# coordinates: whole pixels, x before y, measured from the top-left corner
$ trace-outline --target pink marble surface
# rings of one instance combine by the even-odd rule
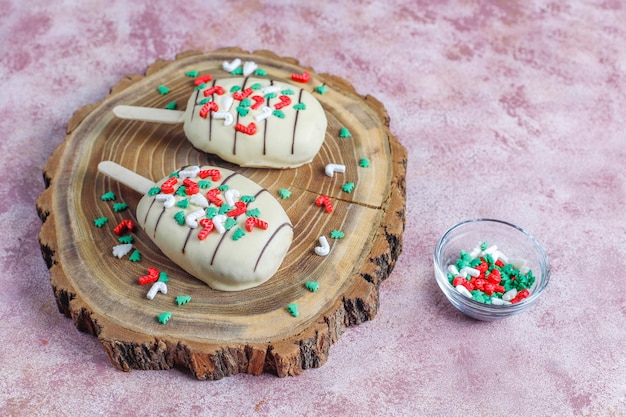
[[[439,1],[413,0],[318,2],[238,1],[214,2],[0,0],[0,172],[4,185],[0,191],[0,415],[237,415],[270,416],[296,415],[555,416],[626,416],[626,135],[626,10],[621,1]],[[293,378],[234,376],[215,382],[200,382],[179,371],[134,371],[126,374],[113,368],[96,338],[77,331],[57,310],[36,236],[40,227],[34,200],[44,188],[41,169],[55,147],[63,140],[66,123],[77,108],[102,99],[112,85],[128,73],[140,73],[157,58],[173,59],[176,53],[190,49],[210,50],[235,45],[247,50],[269,49],[350,81],[360,93],[373,95],[386,104],[392,129],[409,151],[407,174],[407,219],[404,250],[390,279],[381,286],[381,308],[375,320],[349,329],[331,349],[327,364]],[[455,222],[479,216],[499,218],[525,227],[544,244],[552,260],[552,282],[534,310],[504,321],[486,324],[465,318],[448,304],[434,282],[431,255],[438,237]]]

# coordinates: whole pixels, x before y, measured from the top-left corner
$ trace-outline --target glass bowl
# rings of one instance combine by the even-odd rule
[[[492,321],[505,318],[522,312],[533,306],[544,291],[549,281],[550,269],[548,257],[545,251],[535,238],[524,230],[512,224],[503,221],[491,219],[471,219],[458,224],[449,229],[440,239],[434,252],[434,268],[436,281],[441,289],[452,305],[465,314],[475,319],[486,321]],[[476,255],[477,250],[484,241],[489,248],[498,247],[494,252],[498,258],[519,266],[521,260],[525,260],[525,267],[519,267],[524,271],[529,268],[536,279],[529,289],[530,295],[521,301],[509,304],[499,305],[478,301],[460,292],[450,283],[448,275],[450,265],[454,265],[462,251],[480,258],[483,253]]]

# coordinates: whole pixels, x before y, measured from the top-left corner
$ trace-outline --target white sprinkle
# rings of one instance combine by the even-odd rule
[[[510,301],[515,298],[515,297],[517,294],[517,290],[516,288],[512,288],[512,289],[508,291],[503,294],[502,299],[506,301]]]
[[[233,116],[231,113],[227,112],[214,112],[213,114],[213,118],[216,119],[224,119],[224,126],[229,126],[233,124],[234,120]]]
[[[480,275],[480,271],[476,269],[469,267],[465,267],[460,270],[460,274],[465,277],[468,275],[472,276],[473,277],[477,277]]]
[[[221,108],[222,112],[228,112],[230,109],[234,101],[233,97],[228,95],[229,96],[223,96],[220,101]]]
[[[452,274],[454,277],[459,276],[459,272],[455,265],[449,265],[448,268],[448,272]]]
[[[492,304],[495,305],[507,305],[511,304],[511,302],[495,297],[494,296],[491,300]]]
[[[197,228],[198,226],[198,222],[197,220],[205,215],[205,211],[203,209],[199,209],[199,210],[193,212],[187,215],[186,218],[185,222],[188,227],[193,228]]]
[[[469,298],[472,298],[472,294],[471,293],[467,288],[462,285],[458,285],[454,288],[461,294]]]
[[[205,208],[209,206],[208,200],[200,193],[196,193],[191,196],[189,200],[191,204],[201,207]]]
[[[146,295],[148,299],[153,300],[156,295],[159,291],[163,294],[167,294],[167,287],[166,283],[161,281],[156,281],[152,286]]]
[[[163,207],[167,209],[173,207],[175,203],[175,198],[173,195],[160,193],[155,196],[155,200],[158,202],[163,202]]]
[[[198,166],[190,166],[185,169],[180,171],[178,175],[179,175],[179,178],[191,178],[196,177],[199,175],[200,171],[200,167]]]
[[[334,173],[337,172],[344,173],[346,169],[345,165],[336,164],[330,163],[332,164],[327,164],[325,167],[325,174],[330,177],[333,177]]]
[[[496,245],[493,245],[489,247],[482,251],[481,255],[484,256],[488,254],[491,255],[498,249]]]
[[[243,76],[247,77],[248,76],[252,74],[258,68],[257,64],[253,61],[246,61],[243,65]]]
[[[280,87],[272,85],[268,85],[268,86],[262,88],[262,91],[263,95],[274,93],[280,91]]]
[[[263,106],[262,109],[261,107],[262,113],[255,115],[255,119],[258,123],[259,122],[268,118],[272,115],[272,110],[271,108],[267,106]]]
[[[114,256],[120,259],[131,251],[133,247],[133,244],[128,243],[130,244],[122,244],[114,246],[112,251]]]
[[[237,58],[234,59],[234,60],[230,62],[226,61],[223,62],[222,65],[223,70],[227,72],[233,72],[241,63],[241,59]]]
[[[235,198],[240,198],[240,193],[238,190],[234,189],[229,189],[225,191],[224,196],[226,201],[229,206],[234,206],[235,204]]]
[[[481,243],[480,243],[475,246],[469,254],[472,258],[476,258],[480,255],[482,251],[481,247]]]
[[[224,234],[226,231],[224,224],[227,220],[227,216],[222,214],[220,214],[213,217],[212,221],[215,227],[219,234]]]
[[[503,263],[508,264],[509,262],[509,260],[507,256],[501,252],[500,251],[496,251],[496,253],[494,253],[494,256],[498,256],[496,257],[501,260]]]
[[[320,256],[326,256],[328,255],[330,250],[330,246],[325,236],[320,236],[319,239],[320,246],[315,247],[315,253]]]

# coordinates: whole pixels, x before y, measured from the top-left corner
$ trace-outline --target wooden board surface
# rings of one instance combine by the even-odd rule
[[[43,223],[39,238],[43,255],[50,268],[51,283],[60,311],[73,319],[78,329],[98,336],[114,365],[123,370],[186,368],[198,379],[218,379],[235,373],[297,375],[307,368],[321,366],[326,360],[330,346],[347,327],[373,318],[378,309],[378,285],[389,275],[401,250],[404,225],[406,151],[388,130],[388,117],[381,103],[369,96],[360,97],[346,81],[299,66],[294,59],[280,58],[267,51],[247,52],[231,48],[208,53],[186,52],[173,61],[156,61],[144,75],[131,75],[119,82],[104,101],[79,109],[68,124],[68,136],[54,152],[43,171],[48,186],[36,202]],[[240,292],[214,291],[169,261],[140,229],[134,233],[134,247],[142,253],[140,263],[113,257],[111,248],[119,242],[111,229],[124,219],[134,220],[134,209],[142,196],[97,172],[98,162],[109,159],[156,181],[185,165],[216,165],[240,172],[278,197],[278,189],[289,189],[292,197],[279,200],[294,224],[294,241],[279,271],[266,284]],[[193,79],[184,75],[192,69],[219,79],[233,76],[222,70],[222,62],[236,58],[256,62],[272,79],[289,82],[292,73],[311,72],[311,80],[304,87],[320,101],[329,120],[325,143],[313,162],[294,170],[244,169],[194,149],[184,136],[182,125],[169,125],[116,119],[111,110],[119,104],[162,108],[174,100],[182,111],[194,88]],[[150,266],[169,274],[168,294],[146,299],[147,288],[138,284],[138,279]],[[320,234],[329,237],[334,229],[345,233],[344,239],[329,239],[332,251],[324,258],[314,253]],[[104,192],[113,191],[117,202],[127,203],[130,209],[115,213],[112,202],[100,200]],[[331,197],[335,211],[329,214],[315,204],[315,199],[322,194]],[[345,164],[347,172],[328,177],[323,172],[327,163]],[[192,296],[192,302],[178,307],[174,297],[185,294]],[[168,324],[160,324],[156,317],[167,310],[173,314]],[[318,292],[310,292],[304,285],[308,280],[320,283]],[[94,218],[107,217],[109,222],[102,228],[94,226]],[[296,302],[299,316],[291,316],[285,306]],[[349,181],[355,184],[354,192],[346,193],[341,186]],[[168,86],[170,93],[163,95],[156,91],[159,85]],[[323,95],[312,91],[322,84],[328,88]],[[341,128],[349,129],[350,138],[340,137]],[[359,166],[361,158],[368,158],[370,167]]]

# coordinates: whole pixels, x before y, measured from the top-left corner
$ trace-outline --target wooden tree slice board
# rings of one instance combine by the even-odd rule
[[[325,364],[330,346],[347,327],[373,318],[379,306],[378,286],[390,273],[401,251],[404,225],[406,151],[388,129],[388,117],[381,103],[369,96],[360,97],[346,81],[302,67],[294,59],[278,57],[269,51],[246,52],[233,47],[209,53],[189,52],[180,55],[173,61],[158,61],[149,67],[145,75],[131,75],[119,82],[102,102],[79,109],[68,124],[68,136],[52,155],[43,171],[47,187],[36,203],[43,223],[39,237],[42,253],[50,269],[51,282],[60,312],[72,318],[78,329],[97,336],[115,366],[122,370],[187,368],[197,379],[216,379],[239,373],[260,374],[267,371],[282,377]],[[216,165],[239,172],[270,191],[278,199],[278,189],[289,189],[292,197],[279,200],[294,224],[294,240],[280,270],[267,282],[252,289],[229,293],[213,290],[178,267],[163,255],[141,229],[134,233],[134,245],[141,253],[140,263],[114,257],[111,248],[119,243],[112,229],[124,219],[134,220],[134,209],[142,196],[97,172],[97,164],[103,160],[112,160],[156,182],[185,165]],[[291,83],[291,74],[309,71],[312,79],[303,86],[321,102],[329,122],[324,144],[312,163],[293,170],[244,169],[194,149],[184,136],[182,125],[169,125],[116,119],[111,108],[120,104],[162,108],[174,100],[182,111],[194,88],[193,79],[184,75],[193,69],[217,79],[233,76],[222,69],[222,62],[236,58],[255,62],[272,79]],[[149,266],[169,274],[168,295],[160,294],[151,301],[146,298],[147,287],[138,284],[138,278],[146,273]],[[332,248],[329,255],[323,258],[313,252],[321,235],[327,236]],[[112,202],[102,201],[101,196],[109,190],[130,209],[115,213]],[[330,214],[314,204],[317,196],[330,195],[335,210]],[[327,177],[323,169],[328,162],[346,165],[346,172]],[[191,302],[180,306],[175,301],[176,295],[191,295]],[[304,285],[308,280],[320,283],[318,292],[310,292]],[[167,310],[173,317],[164,325],[156,317]],[[295,302],[300,314],[294,318],[285,307]],[[109,222],[101,228],[94,226],[94,218],[107,217]],[[338,229],[346,235],[343,239],[330,239],[330,232]],[[341,186],[349,181],[355,184],[354,192],[346,193]],[[165,96],[156,91],[161,84],[171,89]],[[322,84],[328,88],[324,95],[313,90]],[[340,137],[341,128],[347,128],[352,137]],[[369,159],[370,167],[358,166],[363,157]]]

